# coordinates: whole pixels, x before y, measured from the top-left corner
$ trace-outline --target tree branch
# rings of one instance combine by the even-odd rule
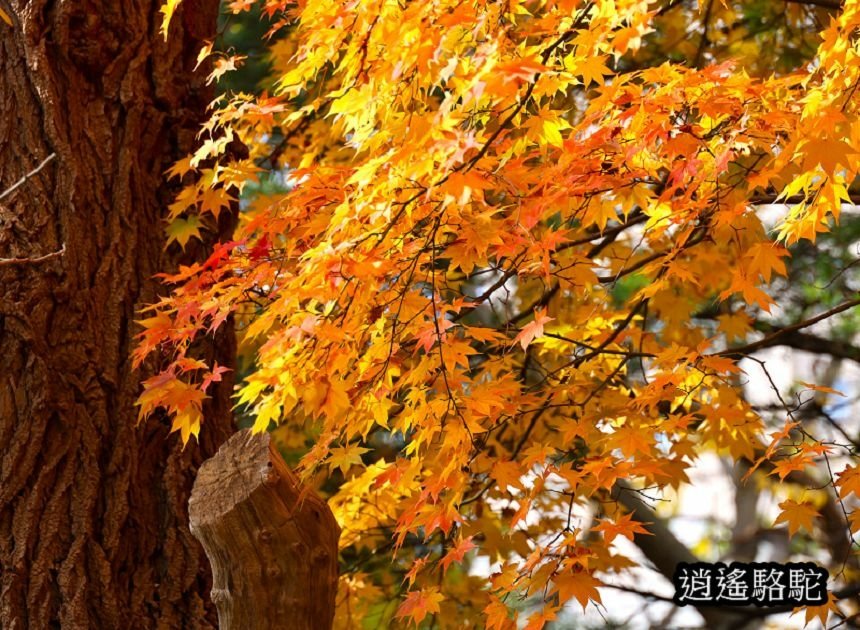
[[[751,205],[789,205],[802,203],[808,199],[807,196],[800,194],[793,195],[788,197],[780,198],[778,193],[762,194],[753,196],[746,201]],[[854,191],[848,191],[847,195],[852,205],[860,205],[860,192]]]
[[[26,183],[28,179],[39,173],[44,167],[56,157],[56,153],[52,153],[47,157],[34,169],[25,175],[4,192],[0,193],[0,202]]]
[[[784,327],[777,330],[758,341],[738,347],[731,348],[714,354],[717,356],[743,356],[764,348],[776,345],[781,345],[783,337],[807,327],[853,307],[860,305],[860,298],[848,301],[816,316],[793,325]]]
[[[37,264],[56,258],[60,257],[66,252],[66,247],[64,243],[60,250],[51,253],[36,257],[12,258],[0,258],[0,267],[16,265]]]
[[[818,354],[824,353],[836,358],[847,359],[860,363],[860,347],[854,345],[841,340],[830,339],[807,333],[796,331],[781,333],[782,328],[768,327],[774,333],[780,333],[773,345],[781,345]]]

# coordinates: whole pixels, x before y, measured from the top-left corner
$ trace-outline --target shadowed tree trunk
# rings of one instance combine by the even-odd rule
[[[612,493],[625,508],[631,512],[634,520],[644,524],[648,534],[635,534],[633,540],[645,556],[666,579],[671,581],[678,564],[682,562],[689,564],[700,561],[685,545],[678,540],[669,528],[626,482],[618,481]],[[759,624],[758,615],[750,616],[749,611],[752,607],[742,609],[723,606],[698,606],[697,610],[703,616],[707,630],[742,630]],[[752,609],[756,612],[762,609]]]
[[[213,458],[204,463],[193,488],[189,510],[191,530],[203,545],[212,564],[214,582],[211,598],[217,605],[221,630],[273,630],[285,628],[292,630],[325,630],[331,627],[335,609],[338,569],[337,563],[339,528],[327,504],[314,492],[300,483],[275,449],[266,433],[255,435],[246,429],[232,437]]]
[[[202,41],[214,37],[218,0],[184,0],[165,44],[159,34],[161,0],[0,0],[15,25],[0,21],[0,190],[0,214],[0,451],[0,626],[5,630],[55,628],[195,628],[215,625],[215,610],[208,600],[210,578],[205,556],[187,528],[187,502],[196,468],[231,433],[230,382],[225,381],[207,404],[200,446],[192,442],[184,451],[166,421],[153,420],[136,427],[135,399],[142,374],[133,372],[127,356],[134,341],[136,309],[157,299],[155,273],[176,266],[176,252],[164,252],[163,217],[173,192],[165,186],[163,174],[170,163],[193,148],[195,133],[212,94],[192,72]],[[232,333],[226,332],[199,352],[229,366],[234,352]],[[32,170],[51,154],[55,156],[36,173]]]

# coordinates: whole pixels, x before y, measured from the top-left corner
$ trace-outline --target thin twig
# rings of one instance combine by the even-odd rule
[[[5,266],[32,264],[38,264],[62,256],[66,250],[65,244],[63,244],[60,250],[51,253],[36,257],[12,258],[0,258],[0,267]]]
[[[34,169],[25,175],[8,189],[2,193],[0,193],[0,201],[1,201],[27,182],[28,179],[39,173],[46,165],[56,157],[56,153],[52,153],[47,157]]]

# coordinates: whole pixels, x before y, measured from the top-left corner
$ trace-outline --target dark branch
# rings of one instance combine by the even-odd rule
[[[744,356],[761,349],[777,345],[782,345],[782,339],[786,336],[842,312],[854,307],[860,305],[860,299],[853,299],[816,316],[793,325],[778,329],[758,341],[738,347],[730,348],[721,352],[716,353],[717,356]]]
[[[800,4],[820,7],[835,10],[841,10],[843,6],[842,2],[838,0],[784,0],[788,4]]]

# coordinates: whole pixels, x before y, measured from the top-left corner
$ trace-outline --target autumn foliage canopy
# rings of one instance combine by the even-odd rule
[[[677,3],[640,0],[359,0],[237,1],[227,5],[232,12],[260,11],[271,28],[268,51],[273,79],[263,93],[228,92],[214,103],[197,151],[170,169],[179,193],[170,209],[169,239],[182,246],[215,226],[220,214],[241,204],[235,237],[215,245],[207,260],[164,275],[168,295],[145,311],[135,361],[161,360],[161,372],[146,381],[139,402],[141,418],[165,412],[184,441],[207,429],[201,403],[225,369],[192,358],[194,341],[228,324],[239,330],[244,360],[235,402],[259,432],[273,428],[308,480],[323,488],[341,526],[344,558],[383,560],[394,573],[387,583],[359,570],[344,570],[338,614],[359,621],[376,603],[401,595],[395,617],[418,623],[446,610],[461,623],[512,628],[516,598],[538,597],[528,627],[539,628],[569,601],[599,604],[601,577],[631,566],[614,543],[646,531],[615,499],[624,491],[658,496],[686,484],[688,467],[706,450],[749,462],[751,473],[773,483],[843,449],[821,440],[787,408],[766,420],[742,395],[740,359],[778,341],[780,331],[755,328],[776,303],[768,286],[784,277],[794,246],[836,229],[859,167],[860,2],[848,1],[838,12],[776,2],[811,42],[810,59],[785,70],[752,51],[727,27],[688,41],[669,41],[686,24],[735,24],[732,2]],[[811,529],[814,504],[786,499],[778,524]],[[833,481],[841,502],[860,492],[860,470],[850,463]],[[240,55],[206,49],[217,78],[245,62]],[[460,568],[465,557],[487,556],[491,577],[469,576]],[[815,315],[823,319],[857,306],[856,298]],[[178,0],[165,5],[165,36],[182,25],[169,23]],[[226,153],[236,139],[248,148],[247,158]],[[860,525],[847,505],[846,533]],[[834,604],[811,612],[826,619]]]

